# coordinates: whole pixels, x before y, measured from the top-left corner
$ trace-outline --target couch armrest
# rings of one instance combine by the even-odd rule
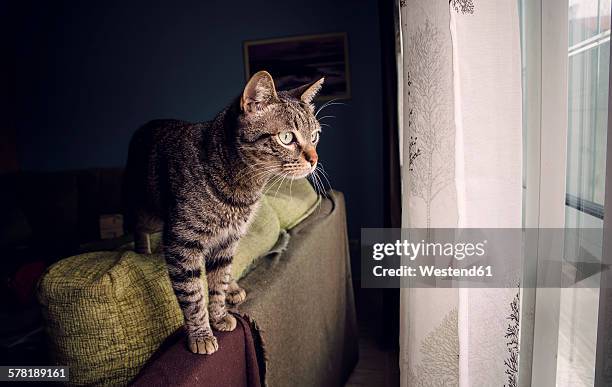
[[[248,322],[241,317],[236,315],[238,322],[236,329],[231,332],[215,332],[219,345],[219,350],[211,355],[201,355],[190,353],[185,344],[185,335],[182,329],[167,340],[154,355],[132,383],[133,386],[149,387],[155,385],[191,386],[198,385],[260,387],[261,383],[258,363],[251,328]]]

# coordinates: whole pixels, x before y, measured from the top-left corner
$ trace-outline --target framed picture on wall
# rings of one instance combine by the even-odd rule
[[[325,83],[317,99],[322,100],[350,98],[350,85],[347,36],[346,32],[325,34],[252,41],[245,41],[244,46],[245,74],[247,81],[256,71],[265,70],[272,75],[278,89],[289,89],[325,77]]]

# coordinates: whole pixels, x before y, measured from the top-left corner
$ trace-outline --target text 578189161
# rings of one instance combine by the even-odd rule
[[[69,371],[68,367],[54,366],[26,366],[22,367],[16,366],[0,366],[0,381],[69,381]]]

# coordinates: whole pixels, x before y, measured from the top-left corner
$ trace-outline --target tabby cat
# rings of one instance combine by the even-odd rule
[[[241,96],[209,122],[191,123],[175,120],[157,120],[148,123],[135,132],[130,143],[124,186],[125,217],[128,230],[134,233],[137,252],[151,253],[150,234],[163,229],[163,251],[173,289],[184,315],[188,347],[193,353],[212,354],[219,348],[211,328],[221,331],[232,331],[236,326],[236,318],[227,312],[226,305],[238,305],[246,299],[246,293],[231,276],[231,266],[237,243],[248,227],[265,185],[274,177],[303,178],[315,170],[318,158],[316,149],[321,129],[311,103],[323,84],[323,79],[289,91],[276,91],[271,74],[261,70],[249,80]],[[205,301],[203,284],[200,279],[203,265],[208,283],[208,306]]]

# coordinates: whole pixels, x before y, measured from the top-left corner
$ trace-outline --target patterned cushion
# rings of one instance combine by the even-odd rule
[[[182,315],[172,291],[162,255],[156,254],[149,256],[141,255],[129,250],[88,253],[64,259],[50,267],[39,283],[38,298],[43,310],[51,353],[56,364],[69,365],[71,373],[70,383],[76,385],[125,385],[133,378],[165,338],[180,327],[183,321]],[[233,266],[234,277],[239,278],[248,271],[254,260],[269,250],[276,242],[280,231],[279,214],[283,220],[284,227],[304,217],[318,201],[317,196],[307,182],[295,181],[292,188],[293,198],[288,201],[288,186],[282,186],[276,198],[271,194],[264,198],[247,235],[240,242]],[[290,212],[291,216],[276,213],[275,209]]]
[[[68,258],[53,265],[39,283],[39,296],[48,335],[50,352],[56,364],[70,366],[70,383],[76,385],[116,385],[125,384],[135,376],[141,367],[164,339],[182,325],[182,316],[173,295],[162,256],[147,257],[128,251],[89,253]]]

